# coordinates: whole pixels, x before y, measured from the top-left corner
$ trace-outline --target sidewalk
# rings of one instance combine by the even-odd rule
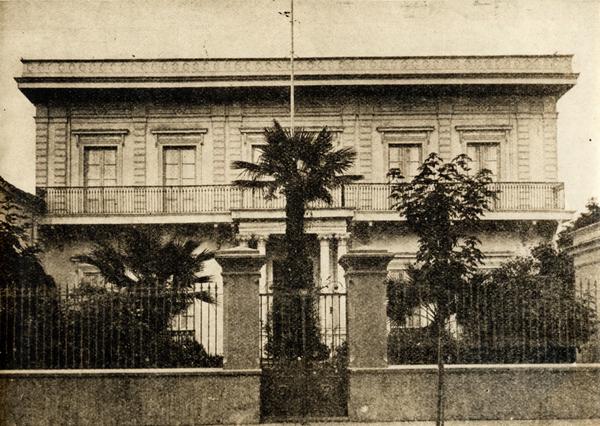
[[[600,419],[588,419],[586,420],[574,419],[572,420],[489,420],[455,421],[445,421],[446,426],[515,426],[600,426]],[[412,422],[386,422],[372,423],[350,422],[320,422],[294,423],[272,423],[264,424],[264,426],[298,426],[302,425],[319,426],[331,425],[344,426],[435,426],[435,421],[416,421]]]

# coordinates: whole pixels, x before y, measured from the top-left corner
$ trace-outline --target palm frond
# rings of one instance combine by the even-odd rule
[[[340,176],[335,176],[332,178],[331,185],[334,187],[338,187],[343,185],[347,185],[361,180],[364,178],[362,175],[338,175]]]
[[[247,180],[239,179],[232,181],[234,185],[240,188],[247,189],[260,189],[264,190],[268,188],[273,185],[273,181],[261,180]]]

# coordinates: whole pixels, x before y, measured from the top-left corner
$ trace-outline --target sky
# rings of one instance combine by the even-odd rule
[[[558,138],[559,180],[565,182],[567,208],[580,211],[591,196],[600,197],[600,0],[295,0],[295,48],[297,56],[379,56],[538,54],[574,54],[574,71],[580,73],[578,84],[558,101]],[[289,55],[289,22],[280,12],[289,10],[289,0],[238,0],[48,1],[0,0],[0,175],[23,190],[34,191],[34,108],[18,90],[14,78],[21,73],[20,58],[203,58],[226,57],[283,57]]]

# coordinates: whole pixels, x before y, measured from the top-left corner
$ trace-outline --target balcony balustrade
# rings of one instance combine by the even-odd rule
[[[267,200],[261,190],[240,189],[232,185],[196,185],[194,186],[124,186],[102,187],[56,187],[38,188],[38,193],[46,200],[48,216],[94,216],[117,215],[177,215],[226,213],[236,210],[284,210],[285,200],[282,196]],[[557,182],[494,182],[491,187],[499,191],[497,199],[493,201],[493,210],[499,212],[540,212],[564,210],[564,184]],[[391,187],[390,183],[357,183],[333,190],[333,202],[329,205],[323,202],[310,203],[309,209],[349,209],[359,211],[392,211],[392,203],[390,199]]]

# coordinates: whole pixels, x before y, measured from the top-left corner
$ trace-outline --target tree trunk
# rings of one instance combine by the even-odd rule
[[[437,326],[436,328],[437,332],[437,355],[438,375],[437,398],[437,411],[436,426],[444,426],[445,393],[445,380],[444,357],[443,332],[444,332],[444,316],[438,311]]]
[[[277,282],[274,288],[272,317],[273,335],[273,356],[277,359],[319,358],[323,356],[324,351],[320,343],[318,323],[316,315],[312,263],[306,252],[306,237],[304,231],[305,202],[302,195],[286,194],[286,228],[285,239],[286,255],[283,269],[285,274],[281,282]]]
[[[290,194],[286,194],[286,225],[285,242],[286,248],[285,269],[287,276],[285,279],[285,285],[287,289],[312,288],[312,265],[306,253],[306,240],[304,232],[304,217],[306,208],[304,198],[300,195]]]

